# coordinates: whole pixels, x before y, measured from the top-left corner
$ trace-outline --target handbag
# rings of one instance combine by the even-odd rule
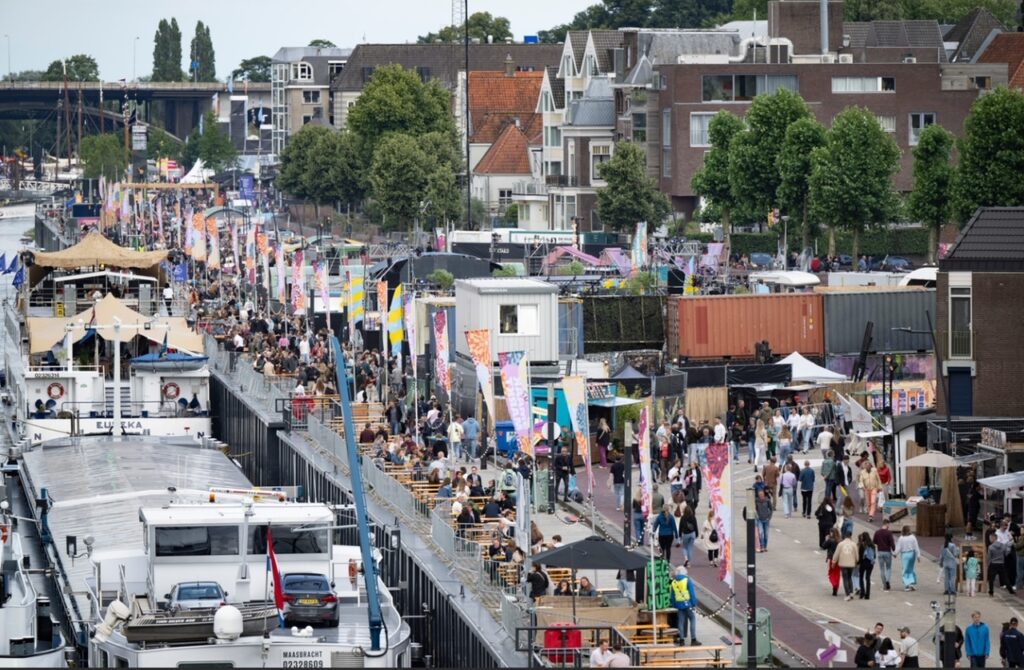
[[[718,533],[716,529],[712,529],[708,537],[708,541],[713,544],[718,542],[719,538]]]

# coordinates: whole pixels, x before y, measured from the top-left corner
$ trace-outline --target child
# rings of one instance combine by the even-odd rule
[[[975,597],[976,593],[977,580],[980,573],[980,562],[974,555],[973,549],[966,552],[967,557],[964,563],[964,577],[966,581],[967,591],[968,597]]]

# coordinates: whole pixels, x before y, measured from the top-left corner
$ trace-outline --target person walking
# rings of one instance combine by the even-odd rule
[[[870,599],[871,585],[871,577],[876,559],[876,548],[868,532],[862,532],[859,537],[858,546],[859,556],[858,565],[858,569],[860,588],[859,598],[866,600]]]
[[[554,493],[556,501],[560,484],[564,485],[563,494],[563,501],[568,502],[570,477],[575,474],[575,468],[568,448],[563,447],[558,455],[554,458],[554,464],[556,480]]]
[[[803,518],[811,519],[811,511],[813,496],[814,484],[816,476],[814,471],[810,466],[809,461],[805,461],[798,477],[800,485],[800,490],[802,506],[801,509]]]
[[[909,526],[903,525],[901,535],[895,543],[894,552],[900,559],[902,567],[902,580],[904,587],[904,591],[916,591],[917,578],[916,573],[916,563],[920,556],[920,548],[917,539],[913,534]]]
[[[774,456],[768,458],[768,462],[764,466],[762,470],[762,475],[766,488],[766,493],[771,502],[773,510],[777,508],[777,504],[779,481],[781,472],[777,464]]]
[[[864,462],[863,466],[858,476],[858,483],[863,492],[866,497],[866,502],[868,521],[873,522],[878,500],[879,494],[882,488],[882,484],[877,471],[868,460]]]
[[[821,475],[824,481],[825,487],[825,498],[835,498],[835,479],[834,474],[837,464],[835,460],[833,451],[829,450],[826,454],[821,466]]]
[[[696,611],[697,601],[695,587],[685,567],[680,566],[676,569],[674,578],[671,584],[672,605],[677,611],[677,621],[678,643],[683,646],[688,636],[690,646],[698,646],[702,643],[696,639]]]
[[[836,549],[833,561],[839,566],[841,573],[846,602],[852,600],[854,595],[853,578],[853,572],[857,567],[859,560],[859,551],[857,545],[852,539],[849,533],[843,535]]]
[[[899,651],[901,658],[901,667],[909,668],[912,667],[920,667],[919,662],[919,645],[917,639],[911,637],[909,627],[903,626],[898,629],[900,637],[899,646]]]
[[[1018,628],[1019,623],[1017,617],[1012,617],[1009,622],[1009,626],[1005,632],[1000,636],[1000,655],[1005,667],[1017,668],[1024,667],[1024,634]]]
[[[697,520],[692,506],[686,504],[683,508],[679,521],[678,535],[684,556],[684,561],[683,565],[688,568],[692,559],[692,553],[694,544],[699,530]]]
[[[888,519],[883,519],[881,528],[874,533],[873,540],[876,551],[878,565],[880,569],[880,575],[882,582],[883,590],[887,591],[891,590],[892,561],[896,540],[889,527],[890,523]]]
[[[763,419],[757,419],[754,434],[754,461],[753,465],[756,473],[761,464],[765,462],[768,443],[768,433]]]
[[[827,576],[832,589],[832,596],[837,596],[841,577],[841,570],[835,559],[835,554],[841,540],[838,529],[833,527],[828,531],[828,535],[822,546],[826,554]]]
[[[632,524],[636,545],[641,547],[644,543],[644,535],[647,516],[644,511],[642,498],[639,492],[634,497],[632,501]]]
[[[720,549],[718,532],[715,526],[715,515],[713,510],[710,510],[703,524],[700,536],[704,543],[707,551],[709,563],[714,567],[718,567],[718,558]]]
[[[1006,586],[1012,594],[1014,591],[1013,584],[1011,584],[1006,574],[1006,563],[1010,549],[1008,545],[1000,541],[997,532],[989,536],[990,543],[987,550],[988,566],[987,578],[989,595],[994,597],[994,587],[996,579],[998,578],[1002,586]]]
[[[762,553],[767,551],[769,526],[773,511],[771,502],[767,497],[763,489],[757,492],[757,498],[755,502],[756,514],[756,524],[760,537],[758,552]]]
[[[945,541],[940,555],[939,564],[942,571],[944,582],[944,595],[956,595],[957,591],[956,587],[957,577],[957,573],[959,564],[960,550],[953,541],[953,534],[948,531],[945,535]]]
[[[792,471],[788,469],[782,473],[780,480],[782,493],[784,518],[790,518],[792,513],[796,509],[795,496],[797,481],[797,477]]]
[[[837,519],[837,514],[832,499],[826,495],[816,510],[815,515],[818,523],[819,537],[819,548],[824,549],[826,539],[836,523]]]
[[[611,442],[612,432],[605,418],[601,417],[598,422],[598,426],[596,436],[596,441],[599,449],[600,459],[600,467],[604,468],[608,467],[608,453]]]
[[[668,505],[664,505],[658,515],[653,522],[651,532],[656,535],[661,552],[661,558],[670,563],[671,563],[671,551],[673,543],[677,542],[679,537],[679,530],[674,518]]]
[[[972,622],[964,632],[965,642],[965,651],[972,668],[984,668],[991,651],[990,644],[990,635],[988,625],[981,621],[981,614],[978,610],[971,613]]]
[[[972,550],[968,549],[966,553],[966,559],[964,563],[964,578],[966,582],[967,597],[976,597],[977,583],[981,568],[981,563]]]
[[[625,467],[621,455],[616,455],[610,469],[609,480],[615,493],[617,503],[616,510],[621,511],[624,505],[625,485]]]

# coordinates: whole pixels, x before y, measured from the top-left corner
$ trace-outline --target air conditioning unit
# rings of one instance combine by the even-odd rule
[[[821,55],[821,63],[826,64],[833,64],[837,62],[836,55],[834,54],[830,53]]]
[[[917,61],[916,57],[910,56],[902,58],[902,62],[905,64],[913,64],[917,62]]]
[[[842,64],[850,64],[854,63],[852,54],[839,54],[838,58],[838,62]]]

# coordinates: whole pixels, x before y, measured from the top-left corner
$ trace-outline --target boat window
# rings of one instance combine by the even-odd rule
[[[329,539],[327,530],[303,531],[294,532],[291,526],[273,526],[272,533],[275,554],[324,554],[328,552]],[[267,550],[267,526],[250,527],[248,550],[249,555],[265,554]]]
[[[237,555],[239,548],[237,526],[196,526],[194,527],[164,527],[156,529],[156,556],[193,556],[216,555]]]
[[[115,663],[114,667],[119,668],[125,668],[129,667],[128,660],[119,656],[115,656]]]

